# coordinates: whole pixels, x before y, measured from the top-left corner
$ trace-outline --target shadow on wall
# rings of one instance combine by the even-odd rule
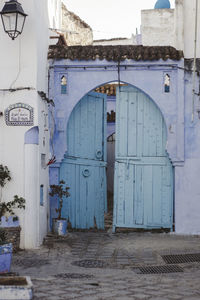
[[[33,127],[26,132],[25,135],[25,142],[23,143],[28,144],[34,144],[38,145],[39,143],[39,130],[38,126],[34,126],[36,127]]]

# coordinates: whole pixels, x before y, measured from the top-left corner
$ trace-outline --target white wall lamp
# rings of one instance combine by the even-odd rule
[[[9,36],[13,41],[18,35],[22,33],[25,21],[27,14],[25,14],[23,9],[20,3],[16,0],[11,0],[7,2],[6,2],[1,12],[0,12],[4,29],[4,30]]]

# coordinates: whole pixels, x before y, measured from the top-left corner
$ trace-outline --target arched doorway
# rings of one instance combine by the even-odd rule
[[[120,85],[116,97],[115,159],[114,190],[114,207],[113,232],[117,227],[140,228],[148,229],[157,228],[172,228],[173,199],[173,173],[172,166],[165,149],[167,140],[167,133],[164,119],[161,112],[152,100],[140,90],[130,85]],[[63,210],[63,216],[69,220],[73,228],[87,229],[92,228],[104,229],[104,215],[107,210],[106,166],[107,160],[107,109],[107,97],[106,91],[91,92],[82,98],[72,111],[67,128],[67,151],[61,165],[60,176],[70,187],[71,196],[64,201]]]

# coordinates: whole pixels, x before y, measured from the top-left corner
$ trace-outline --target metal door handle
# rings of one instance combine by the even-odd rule
[[[96,158],[100,159],[101,157],[102,159],[102,151],[101,150],[97,150],[96,153]]]
[[[86,169],[83,170],[82,173],[84,177],[89,177],[90,175],[90,170],[86,168]]]

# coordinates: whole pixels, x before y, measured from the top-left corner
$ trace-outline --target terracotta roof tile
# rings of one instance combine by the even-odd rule
[[[122,61],[126,59],[132,59],[138,61],[146,61],[148,60],[153,61],[161,59],[165,61],[168,59],[176,60],[180,60],[183,56],[183,52],[179,51],[174,48],[170,46],[144,46],[138,45],[136,46],[132,45],[100,46],[102,45],[92,46],[69,46],[51,45],[49,48],[48,59],[59,59],[82,60],[94,60],[98,59],[102,60],[105,59],[108,61]]]

